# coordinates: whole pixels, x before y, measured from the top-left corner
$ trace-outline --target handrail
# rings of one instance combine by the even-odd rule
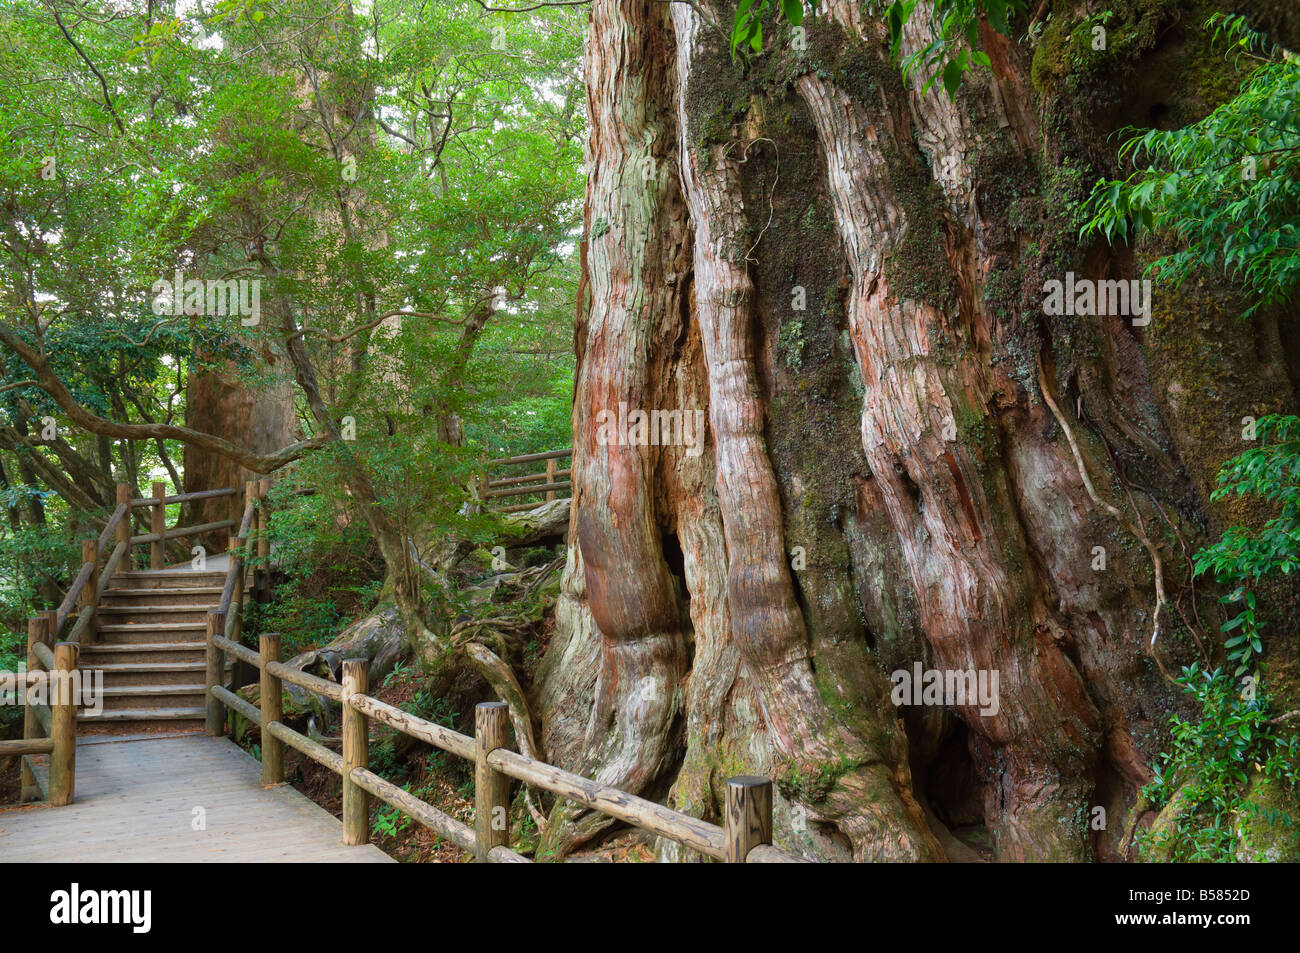
[[[511,457],[491,459],[485,463],[489,466],[498,466],[539,461],[550,459],[557,459],[572,455],[572,447],[566,449],[542,452]]]
[[[115,536],[118,523],[129,514],[129,503],[119,503],[101,533],[97,541],[97,553],[102,554],[109,543]]]
[[[57,610],[57,617],[56,630],[61,630],[65,622],[80,599],[83,590],[95,568],[92,563],[88,562],[82,565],[81,569]]]
[[[82,564],[58,608],[43,612],[28,622],[27,676],[23,680],[24,689],[40,682],[42,676],[58,689],[47,706],[36,701],[28,691],[24,691],[24,739],[0,743],[0,756],[50,754],[49,802],[58,805],[71,804],[74,796],[77,700],[71,681],[76,677],[79,643],[95,639],[97,608],[109,583],[134,544],[151,544],[150,564],[153,569],[163,569],[163,544],[168,540],[237,526],[233,518],[191,526],[164,527],[166,505],[239,495],[239,489],[227,488],[166,496],[163,483],[154,482],[152,497],[132,499],[133,489],[129,484],[116,484],[116,505],[96,539],[82,541]],[[266,484],[249,483],[240,532],[245,536],[253,525],[258,501],[265,494]],[[131,536],[130,511],[142,507],[152,508],[152,533]],[[29,763],[22,761],[22,800],[36,797],[36,780]],[[234,551],[229,575],[237,580],[242,575],[243,561]],[[79,605],[76,621],[64,639],[59,636]],[[238,639],[238,613],[233,613],[233,636]],[[259,550],[263,550],[267,542],[259,535]]]
[[[342,684],[289,668],[279,660],[279,635],[262,633],[257,652],[221,634],[229,626],[218,611],[208,615],[208,733],[224,735],[226,709],[237,713],[262,729],[263,784],[284,783],[283,746],[289,745],[342,777],[344,792],[344,842],[352,845],[369,842],[368,796],[377,797],[484,862],[531,862],[508,848],[509,781],[512,777],[720,860],[732,862],[806,862],[801,858],[771,845],[772,783],[766,778],[738,777],[727,781],[725,827],[714,824],[510,750],[505,746],[509,721],[505,703],[482,703],[477,708],[474,738],[397,708],[366,693],[368,663],[363,660],[344,660]],[[375,774],[367,767],[369,718],[475,764],[475,824],[472,828]],[[284,681],[340,702],[343,708],[342,754],[335,753],[282,723],[280,709]],[[227,654],[258,668],[260,677],[260,709],[220,684]]]
[[[78,645],[68,642],[56,642],[52,648],[49,644],[58,612],[51,610],[29,619],[27,635],[26,673],[11,679],[24,704],[24,735],[22,739],[0,743],[0,756],[21,756],[21,801],[35,800],[39,795],[36,776],[26,756],[45,754],[49,756],[49,778],[48,799],[51,804],[61,806],[72,803],[75,784],[76,713],[79,693],[76,689]],[[47,704],[37,701],[30,692],[43,683],[47,688]]]
[[[572,495],[572,467],[562,470],[557,468],[556,460],[573,455],[572,447],[566,449],[492,459],[485,462],[483,471],[478,483],[478,498],[486,504],[490,501],[513,496],[544,495],[547,503],[562,495]],[[487,469],[540,461],[546,461],[545,471],[516,476],[492,479]],[[492,506],[494,511],[502,514],[533,509],[541,503],[524,503],[508,506]]]
[[[239,491],[237,488],[222,488],[212,490],[183,493],[176,495],[159,497],[155,495],[150,497],[140,497],[131,499],[129,504],[131,508],[150,507],[160,505],[164,506],[179,503],[191,502],[237,495]]]
[[[130,544],[150,543],[162,541],[189,536],[196,536],[220,529],[234,527],[237,523],[232,519],[227,519],[190,526],[177,526],[160,534],[156,533],[140,534],[130,537]]]

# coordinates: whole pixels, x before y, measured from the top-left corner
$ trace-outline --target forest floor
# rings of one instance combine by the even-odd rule
[[[19,803],[21,776],[21,758],[17,757],[0,758],[0,806],[6,806]]]
[[[371,742],[372,768],[446,814],[471,826],[473,822],[473,765],[417,742],[394,752],[384,738],[374,735]],[[463,863],[472,860],[464,851],[374,798],[371,807],[372,843],[399,861],[419,863]],[[334,772],[290,748],[285,751],[286,776],[295,788],[335,816],[342,818],[341,780]],[[567,857],[568,862],[653,862],[654,854],[650,837],[634,829],[616,833],[596,847]],[[422,680],[417,672],[396,674],[373,694],[388,704],[410,710],[419,694]],[[527,810],[516,810],[511,822],[522,825],[525,844],[535,841],[536,828]],[[472,734],[473,705],[466,705],[469,724],[459,724],[460,713],[449,713],[453,729]],[[517,796],[516,807],[522,806]]]

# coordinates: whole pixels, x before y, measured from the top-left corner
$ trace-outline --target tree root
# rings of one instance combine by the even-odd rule
[[[1139,540],[1148,553],[1153,563],[1156,597],[1156,602],[1153,614],[1153,631],[1149,645],[1150,653],[1165,678],[1172,683],[1177,684],[1166,670],[1155,651],[1154,647],[1160,632],[1160,612],[1167,603],[1164,587],[1162,562],[1157,549],[1145,532],[1125,516],[1118,508],[1101,498],[1094,487],[1072,429],[1053,398],[1047,383],[1041,352],[1036,355],[1039,385],[1045,402],[1064,433],[1074,458],[1079,475],[1089,496],[1096,505],[1107,512]]]
[[[452,637],[453,645],[488,682],[507,707],[522,754],[543,761],[535,736],[532,717],[524,691],[510,666],[491,649],[468,634],[489,626],[494,622],[501,622],[509,620],[477,620],[458,624],[453,630]],[[531,786],[525,785],[525,804],[543,834],[546,829],[545,817],[533,800]]]

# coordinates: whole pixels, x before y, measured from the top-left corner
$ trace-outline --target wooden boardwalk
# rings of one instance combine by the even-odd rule
[[[373,845],[343,846],[341,822],[290,786],[261,787],[259,763],[226,739],[191,733],[142,736],[84,736],[78,740],[76,759],[76,801],[68,807],[36,805],[0,810],[0,862],[393,862]]]

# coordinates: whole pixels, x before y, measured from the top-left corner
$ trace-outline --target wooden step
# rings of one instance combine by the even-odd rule
[[[106,687],[101,690],[101,706],[104,710],[187,707],[203,707],[206,697],[205,685],[193,682],[171,685],[125,685]]]
[[[156,641],[118,644],[95,644],[82,647],[79,664],[83,667],[92,668],[99,667],[99,662],[172,662],[202,660],[206,652],[206,641],[186,641],[160,642]],[[188,657],[177,657],[183,654]]]
[[[111,662],[94,665],[92,669],[102,672],[105,687],[115,687],[131,685],[167,685],[190,684],[205,678],[206,660],[174,662]],[[227,660],[227,671],[232,671],[232,664]]]
[[[196,635],[203,635],[206,630],[206,621],[193,622],[184,621],[180,622],[119,624],[96,625],[100,641],[93,643],[95,647],[102,644],[113,644],[117,645],[136,642],[154,642],[166,640],[166,636],[175,636],[176,641],[193,641]]]
[[[177,642],[148,642],[117,644],[96,644],[83,646],[81,650],[81,656],[102,654],[115,655],[140,651],[189,651],[193,650],[204,651],[207,643],[203,640],[192,640]]]
[[[199,587],[189,586],[172,588],[126,588],[108,589],[104,591],[100,607],[125,605],[164,606],[183,606],[194,605],[215,607],[220,601],[223,587]]]
[[[136,605],[101,605],[96,609],[97,623],[115,624],[136,623],[159,623],[171,621],[186,622],[203,622],[207,614],[216,607],[212,606],[178,606],[162,605],[158,606]]]
[[[78,723],[88,723],[134,721],[157,721],[204,720],[206,710],[202,707],[175,707],[171,708],[138,708],[106,709],[96,714],[78,713]]]
[[[110,580],[109,587],[160,589],[195,587],[224,587],[226,572],[150,571],[117,572]]]

